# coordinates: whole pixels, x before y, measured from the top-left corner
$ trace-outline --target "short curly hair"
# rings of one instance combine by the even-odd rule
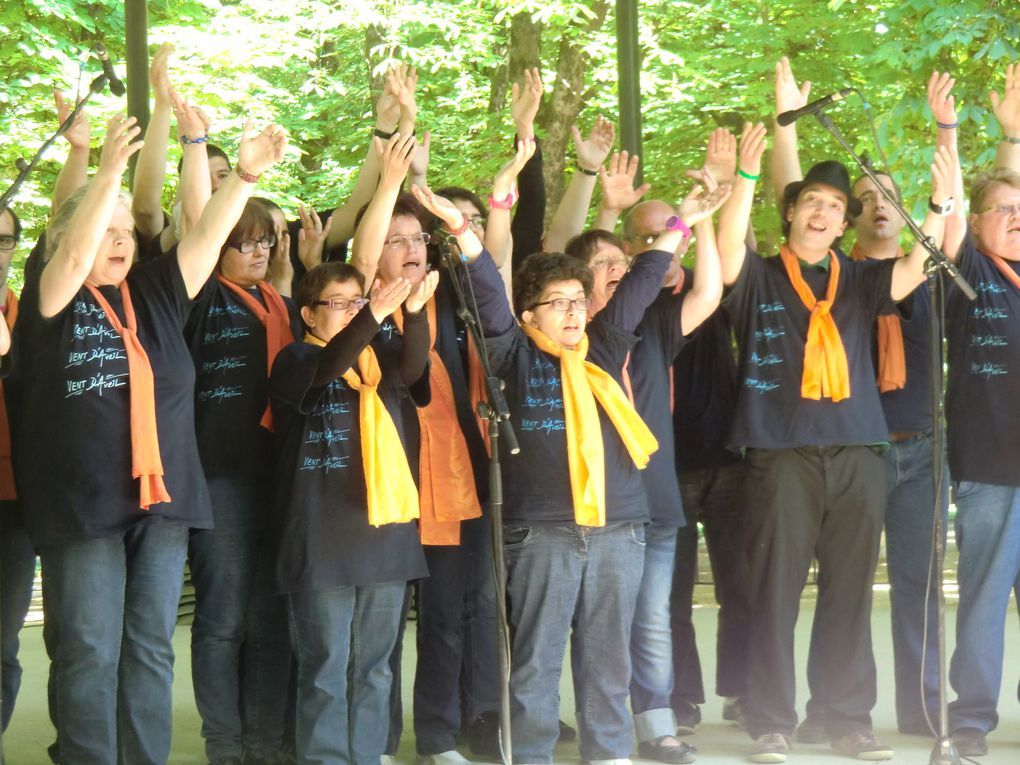
[[[590,295],[593,289],[593,276],[586,264],[574,257],[561,253],[544,254],[536,253],[527,257],[513,277],[513,300],[515,313],[519,318],[523,312],[530,309],[539,299],[549,283],[576,280],[580,282],[586,295]]]

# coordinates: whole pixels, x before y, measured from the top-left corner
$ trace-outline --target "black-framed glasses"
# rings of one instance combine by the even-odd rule
[[[409,247],[422,246],[427,245],[431,240],[431,236],[427,233],[422,232],[409,235],[395,235],[388,238],[385,242],[386,246],[395,248],[400,246]]]
[[[254,252],[256,247],[260,246],[267,250],[271,249],[277,242],[276,236],[272,234],[256,240],[257,239],[244,240],[232,245],[242,253],[247,254]]]
[[[18,238],[12,235],[0,235],[0,250],[5,251],[13,250],[17,244]]]
[[[484,229],[487,223],[487,219],[486,216],[480,215],[474,215],[476,216],[467,217],[467,220],[470,225],[480,229]]]
[[[533,304],[529,310],[542,306],[547,305],[557,312],[566,312],[572,308],[581,311],[587,311],[590,307],[592,301],[588,297],[574,299],[562,298],[558,298]]]
[[[332,310],[343,311],[351,307],[359,310],[365,306],[370,301],[366,298],[361,297],[353,299],[341,298],[334,298],[327,300],[321,300],[315,301],[314,305],[327,307]]]

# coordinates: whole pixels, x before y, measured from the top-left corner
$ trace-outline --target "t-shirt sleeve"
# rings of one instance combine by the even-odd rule
[[[508,333],[517,323],[507,299],[506,292],[502,278],[493,260],[486,250],[476,260],[468,264],[468,271],[474,288],[482,329],[486,337],[497,337]]]
[[[761,256],[746,246],[744,261],[735,282],[725,290],[722,302],[731,315],[742,315],[744,307],[748,301],[753,299],[755,285],[760,276],[760,272],[763,267]]]
[[[896,261],[891,259],[874,262],[863,262],[857,265],[862,284],[862,298],[865,302],[865,306],[872,316],[898,314],[897,307],[891,296],[892,276]]]

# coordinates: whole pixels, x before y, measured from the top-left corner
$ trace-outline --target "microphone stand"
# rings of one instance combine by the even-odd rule
[[[482,365],[488,401],[479,403],[479,415],[487,419],[490,450],[489,471],[489,501],[492,525],[491,540],[495,585],[500,681],[500,741],[504,765],[512,765],[512,747],[509,688],[510,666],[510,644],[506,605],[506,573],[503,549],[503,516],[502,471],[499,454],[499,440],[501,435],[505,438],[510,454],[518,454],[520,450],[510,419],[509,408],[503,391],[504,382],[493,374],[478,316],[478,311],[470,279],[459,264],[463,262],[455,240],[440,234],[438,248],[457,302],[456,314],[467,330],[469,339],[474,342]]]
[[[24,182],[40,161],[45,153],[55,141],[67,131],[84,108],[91,97],[105,88],[108,82],[106,74],[100,74],[91,83],[88,91],[81,99],[69,115],[58,128],[55,133],[44,142],[29,162],[20,157],[16,162],[19,172],[18,176],[0,198],[0,214],[8,208],[12,200]]]
[[[933,533],[937,619],[936,627],[939,674],[939,727],[937,739],[930,756],[929,765],[960,765],[961,759],[950,734],[948,723],[944,579],[943,570],[945,553],[944,532],[941,503],[945,458],[945,448],[942,421],[944,398],[942,383],[942,335],[939,314],[936,309],[940,286],[939,272],[943,271],[949,275],[969,300],[975,300],[977,295],[955,266],[912,219],[900,202],[879,180],[868,162],[855,152],[832,121],[822,110],[814,115],[874,183],[893,209],[900,215],[915,238],[928,252],[929,256],[925,264],[925,272],[928,282],[930,304],[929,317],[929,338],[931,349],[931,397],[934,500],[934,518]]]

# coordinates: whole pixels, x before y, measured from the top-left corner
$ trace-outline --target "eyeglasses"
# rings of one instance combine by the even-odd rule
[[[591,299],[587,298],[578,298],[573,300],[566,298],[558,298],[533,304],[529,310],[545,305],[549,305],[554,310],[558,312],[566,312],[572,308],[579,311],[587,311],[591,304]]]
[[[14,249],[19,239],[11,235],[0,235],[0,250],[7,251]]]
[[[254,252],[256,247],[260,246],[264,249],[268,250],[276,244],[277,240],[275,235],[269,235],[257,240],[253,239],[249,240],[245,240],[232,245],[242,253],[247,254]]]
[[[410,247],[423,246],[429,243],[431,238],[428,233],[419,233],[408,235],[396,235],[392,236],[385,241],[385,246],[393,248],[402,247]]]
[[[340,298],[334,298],[327,300],[319,300],[314,302],[314,305],[327,307],[332,310],[341,311],[346,310],[353,306],[357,311],[364,307],[370,301],[364,297],[352,299]]]
[[[629,261],[626,257],[620,256],[612,257],[598,258],[592,261],[589,266],[592,271],[604,268],[621,267],[625,269],[629,267]]]
[[[993,206],[981,211],[982,213],[987,212],[993,212],[997,214],[1005,216],[1020,215],[1020,203],[1014,203],[1012,204],[1001,204]]]
[[[480,215],[475,215],[477,216],[468,217],[467,220],[470,225],[474,227],[484,229],[487,222],[487,217]]]

